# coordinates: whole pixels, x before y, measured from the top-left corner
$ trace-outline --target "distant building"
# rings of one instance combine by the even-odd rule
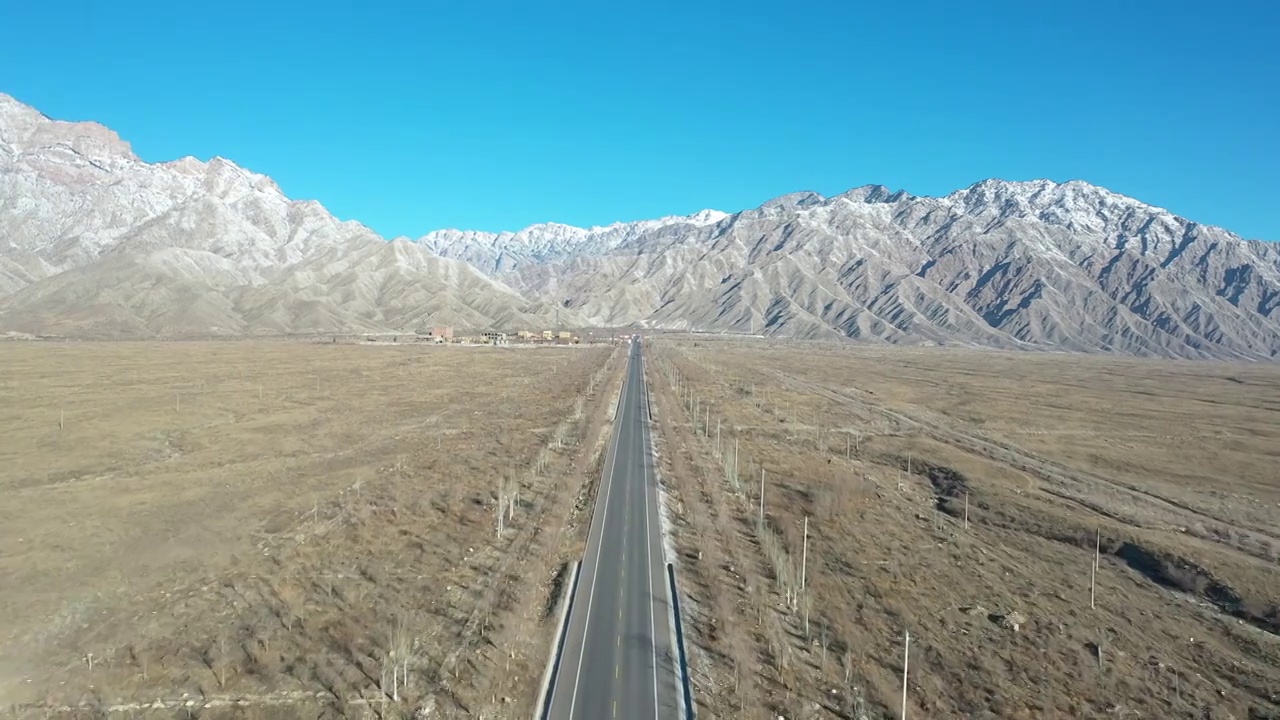
[[[432,338],[440,339],[446,341],[454,339],[454,328],[450,326],[438,326],[432,328],[431,333]]]
[[[487,332],[482,332],[481,335],[485,343],[495,345],[505,345],[509,344],[509,339],[507,333],[494,331]]]
[[[561,340],[572,340],[572,333],[568,331],[560,331],[558,334],[558,338]]]
[[[550,340],[554,339],[554,331],[550,330],[545,330],[541,332],[544,340]]]

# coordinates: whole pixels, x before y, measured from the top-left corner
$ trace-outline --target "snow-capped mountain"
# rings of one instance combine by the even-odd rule
[[[444,259],[402,238],[388,243],[360,223],[339,221],[314,201],[291,201],[270,178],[247,171],[220,157],[205,163],[190,157],[157,165],[141,161],[115,133],[95,123],[68,123],[54,120],[0,93],[0,330],[86,334],[159,334],[408,330],[434,322],[486,328],[502,322],[536,323],[552,312],[461,262]]]
[[[520,291],[578,309],[591,322],[606,325],[637,324],[663,328],[757,332],[808,337],[848,337],[896,342],[968,343],[1004,347],[1033,347],[1195,357],[1276,358],[1280,353],[1280,257],[1276,244],[1245,240],[1220,228],[1201,225],[1138,201],[1083,182],[987,180],[941,198],[915,196],[880,186],[860,187],[830,198],[811,192],[787,194],[753,209],[708,222],[614,225],[609,242],[550,245],[553,251],[527,254],[511,265],[482,261],[478,266]],[[467,236],[436,234],[433,247],[442,254],[463,257],[489,245],[469,245]],[[544,247],[541,225],[511,235],[505,248]],[[557,230],[557,234],[583,238],[590,231]]]
[[[624,325],[909,343],[932,342],[1190,357],[1280,358],[1280,246],[1241,237],[1083,182],[987,180],[943,197],[921,197],[879,186],[863,186],[829,198],[813,192],[792,193],[730,216],[717,211],[583,229],[551,222],[508,233],[441,230],[413,241],[385,241],[360,223],[338,221],[317,203],[291,201],[271,180],[222,159],[145,164],[113,132],[97,124],[57,122],[0,94],[0,330],[100,335],[408,330],[435,323],[512,329],[544,326],[559,309],[566,324]]]

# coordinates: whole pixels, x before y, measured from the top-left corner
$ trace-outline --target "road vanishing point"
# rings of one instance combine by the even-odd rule
[[[612,439],[594,509],[585,554],[564,635],[563,648],[553,677],[547,716],[553,720],[678,719],[681,713],[670,593],[663,552],[657,484],[650,451],[649,400],[644,376],[641,342],[637,336],[631,343],[626,374],[617,409]]]

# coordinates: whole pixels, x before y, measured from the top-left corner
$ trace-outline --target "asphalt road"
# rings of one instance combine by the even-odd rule
[[[643,374],[640,341],[632,342],[628,366],[602,482],[597,497],[584,558],[566,630],[562,655],[554,676],[548,717],[557,720],[587,720],[679,718],[679,701],[670,615],[670,602],[660,528],[657,488],[651,464],[647,393]]]

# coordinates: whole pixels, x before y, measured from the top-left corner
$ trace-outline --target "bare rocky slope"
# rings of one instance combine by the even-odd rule
[[[476,328],[546,324],[555,309],[528,299],[463,262],[443,258],[404,238],[388,242],[361,224],[337,220],[316,202],[289,201],[270,178],[249,172],[219,157],[205,163],[192,158],[157,164],[143,163],[115,133],[95,123],[68,123],[54,120],[0,93],[0,331],[81,336],[170,336],[224,334],[405,331],[436,323]]]
[[[338,221],[317,203],[290,201],[271,180],[220,158],[145,164],[113,132],[97,124],[57,122],[0,93],[0,331],[96,336],[407,331],[440,322],[474,328],[544,327],[559,310],[564,324],[620,325],[799,337],[1114,352],[1161,356],[1272,359],[1280,357],[1280,248],[1195,222],[1086,183],[984,181],[938,199],[870,185],[829,198],[810,192],[789,194],[735,215],[715,211],[586,229],[551,223],[512,233],[441,230],[418,239],[385,241],[362,224]]]
[[[1280,250],[1273,242],[1249,241],[1220,228],[1202,225],[1084,182],[986,180],[942,198],[922,197],[869,185],[828,199],[810,191],[779,197],[753,210],[587,230],[554,228],[560,240],[546,253],[542,225],[515,234],[436,232],[420,240],[441,255],[465,259],[529,295],[569,304],[593,323],[711,331],[753,332],[810,338],[849,337],[897,343],[934,343],[1110,352],[1177,357],[1273,359],[1280,355]]]

